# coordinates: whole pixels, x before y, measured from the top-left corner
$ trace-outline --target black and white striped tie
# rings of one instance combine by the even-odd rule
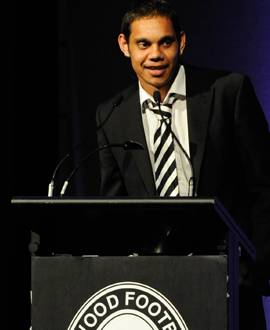
[[[159,121],[159,125],[154,135],[154,163],[156,186],[157,192],[159,196],[179,196],[179,191],[176,165],[174,149],[174,143],[171,132],[171,128],[172,106],[173,101],[170,97],[170,103],[166,104],[160,104],[160,110],[158,105],[153,102],[149,99],[145,101],[144,108],[148,108],[156,114]]]

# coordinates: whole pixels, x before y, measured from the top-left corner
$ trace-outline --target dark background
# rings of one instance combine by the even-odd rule
[[[88,0],[59,0],[50,2],[30,1],[5,1],[5,60],[1,82],[1,92],[4,101],[1,111],[1,155],[5,166],[2,172],[2,190],[9,201],[12,196],[46,196],[51,176],[58,161],[85,137],[95,130],[95,112],[99,103],[136,81],[136,77],[131,68],[129,60],[120,51],[117,42],[117,38],[120,31],[121,20],[131,1],[121,1],[103,0],[95,2]],[[258,97],[270,124],[270,19],[270,0],[187,0],[179,1],[175,0],[171,2],[179,13],[183,28],[187,36],[187,45],[182,59],[193,65],[229,70],[246,74],[251,77]],[[10,296],[16,298],[17,305],[22,310],[29,310],[30,260],[27,248],[29,241],[29,232],[20,232],[16,226],[11,228],[11,234],[8,243],[8,258],[11,262],[10,285],[14,290],[10,292]],[[66,195],[77,196],[99,196],[99,167],[97,155],[85,163],[76,174],[67,190]],[[96,147],[96,141],[94,137],[62,166],[58,174],[58,183],[57,196],[63,182],[80,159]],[[28,328],[29,313],[24,313],[19,321],[21,329]]]
[[[118,46],[117,39],[120,30],[121,20],[131,1],[114,1],[104,0],[96,2],[85,0],[60,0],[49,3],[30,1],[13,4],[7,15],[8,28],[13,21],[12,53],[13,61],[10,61],[11,51],[6,64],[8,81],[12,80],[12,88],[8,90],[8,106],[12,105],[13,159],[11,196],[46,196],[51,176],[58,161],[86,136],[95,130],[95,112],[99,103],[131,84],[136,78],[131,68],[129,59],[124,57]],[[249,0],[209,0],[205,1],[193,0],[173,1],[171,2],[177,10],[187,37],[187,45],[182,59],[193,65],[229,70],[247,74],[251,77],[258,97],[270,123],[270,19],[270,0],[253,1]],[[99,195],[99,170],[98,157],[93,157],[84,164],[76,174],[67,190],[66,195],[93,196]],[[60,168],[57,193],[72,169],[82,157],[95,148],[95,136]],[[7,38],[8,44],[12,40]]]

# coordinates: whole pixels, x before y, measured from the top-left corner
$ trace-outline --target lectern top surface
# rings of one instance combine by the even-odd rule
[[[11,203],[15,205],[22,204],[159,204],[163,205],[170,204],[198,204],[200,205],[205,204],[212,205],[216,203],[218,199],[209,197],[197,198],[186,197],[168,198],[164,197],[142,198],[137,198],[121,197],[117,198],[91,197],[87,198],[75,197],[38,197],[28,197],[24,196],[22,197],[14,197],[11,202]]]

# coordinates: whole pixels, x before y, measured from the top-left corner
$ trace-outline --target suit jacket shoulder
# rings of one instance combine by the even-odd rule
[[[239,84],[241,80],[246,79],[250,80],[247,76],[239,73],[232,72],[227,70],[223,70],[208,68],[197,67],[189,65],[190,64],[183,63],[185,69],[186,77],[187,95],[192,97],[197,94],[202,93],[209,91],[209,89],[213,87],[221,89],[228,86],[232,90],[237,89]]]

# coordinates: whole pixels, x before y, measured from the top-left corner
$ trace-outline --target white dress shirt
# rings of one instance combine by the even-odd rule
[[[186,92],[186,80],[184,67],[181,65],[178,73],[167,95],[164,100],[165,104],[170,93],[177,93],[180,97],[173,103],[172,112],[172,129],[189,157],[190,155],[189,146],[188,123],[187,111]],[[139,81],[139,90],[140,102],[142,109],[142,118],[145,135],[153,171],[154,174],[154,144],[153,142],[155,133],[159,124],[156,114],[148,109],[145,111],[142,106],[143,102],[149,98],[154,102],[153,96],[152,96],[144,90]],[[174,141],[175,154],[176,160],[180,196],[189,196],[189,181],[192,172],[189,161],[180,148],[176,141]]]

